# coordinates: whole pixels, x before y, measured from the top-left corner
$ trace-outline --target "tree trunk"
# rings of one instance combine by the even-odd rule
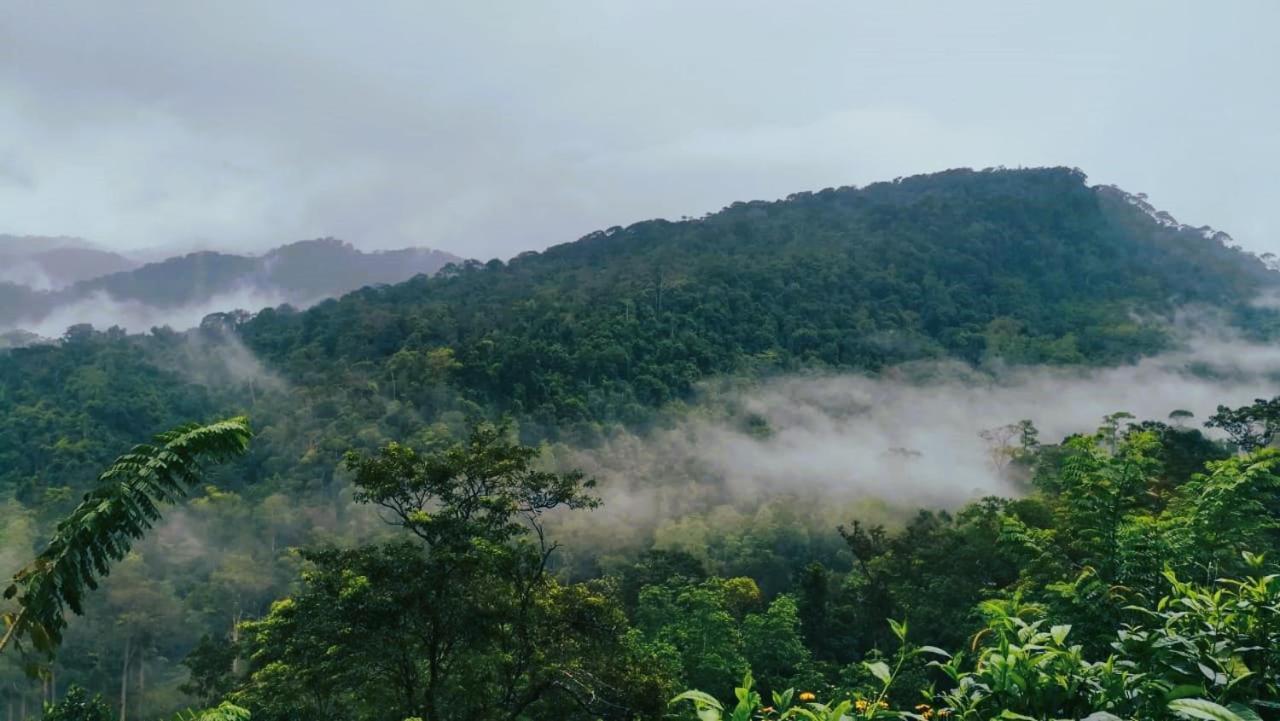
[[[128,673],[131,649],[131,639],[126,639],[123,657],[120,688],[120,721],[126,721],[127,717],[127,695]]]
[[[143,717],[143,707],[145,688],[145,655],[140,652],[138,667],[138,687],[136,697],[136,713],[139,719]]]
[[[237,649],[237,654],[233,656],[231,669],[233,677],[238,677],[240,670],[240,659],[238,655],[239,627],[243,614],[243,610],[238,607],[233,617],[233,622],[231,630],[231,639],[233,647]]]

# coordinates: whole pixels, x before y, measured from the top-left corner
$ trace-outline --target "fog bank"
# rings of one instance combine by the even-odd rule
[[[981,431],[1029,419],[1039,428],[1043,443],[1056,443],[1069,434],[1094,431],[1106,414],[1125,410],[1140,419],[1166,420],[1172,411],[1182,409],[1196,414],[1186,425],[1199,427],[1219,404],[1235,406],[1280,392],[1280,348],[1246,342],[1237,338],[1200,336],[1190,339],[1184,349],[1113,369],[1035,368],[979,370],[957,363],[915,363],[889,370],[879,376],[822,374],[780,377],[758,384],[723,382],[704,387],[697,404],[662,429],[644,434],[620,433],[598,448],[561,451],[556,460],[597,478],[605,503],[589,523],[613,525],[621,536],[643,533],[674,518],[730,505],[745,511],[773,498],[790,497],[823,522],[847,522],[841,509],[871,503],[910,512],[919,507],[953,508],[985,495],[1018,496],[1024,489],[1001,472]]]
[[[241,308],[252,312],[286,303],[286,298],[280,291],[245,286],[230,292],[216,294],[196,303],[175,307],[158,307],[135,300],[121,300],[101,291],[83,299],[57,306],[47,314],[35,320],[19,320],[6,325],[0,323],[0,332],[18,329],[34,332],[43,337],[58,338],[73,324],[89,323],[100,331],[117,325],[131,333],[147,333],[151,328],[167,326],[176,330],[184,330],[198,326],[203,318],[212,313]],[[298,308],[303,308],[310,304],[291,303]]]

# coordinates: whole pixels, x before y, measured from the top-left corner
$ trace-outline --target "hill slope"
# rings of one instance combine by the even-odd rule
[[[951,357],[973,362],[1103,364],[1124,362],[1166,348],[1168,320],[1189,302],[1219,308],[1255,333],[1275,326],[1275,313],[1248,305],[1257,292],[1275,287],[1277,275],[1206,230],[1178,226],[1115,188],[1089,187],[1078,170],[1046,169],[1013,171],[955,171],[869,186],[795,195],[783,201],[740,203],[696,222],[645,221],[504,262],[467,262],[440,275],[356,292],[301,312],[268,308],[250,319],[231,314],[199,331],[141,336],[78,332],[57,345],[0,354],[0,488],[87,481],[109,451],[188,417],[247,410],[263,430],[250,462],[236,470],[237,483],[328,483],[344,450],[456,427],[468,415],[511,412],[528,437],[591,436],[612,423],[642,424],[662,404],[689,397],[700,380],[723,374],[756,375],[810,368],[873,371],[908,360]]]
[[[263,312],[241,330],[247,343],[279,367],[306,362],[312,375],[327,362],[384,362],[397,352],[449,347],[460,364],[454,379],[477,402],[537,415],[546,423],[635,417],[639,409],[683,396],[701,377],[760,368],[789,369],[805,366],[871,369],[912,359],[949,356],[975,362],[994,357],[1021,363],[1115,363],[1160,349],[1166,339],[1159,320],[1188,302],[1241,310],[1258,289],[1275,286],[1277,277],[1256,258],[1224,245],[1224,236],[1175,224],[1117,188],[1088,187],[1081,172],[1065,169],[976,172],[961,170],[869,186],[799,194],[782,201],[739,203],[703,219],[676,223],[658,220],[603,231],[541,253],[524,254],[509,263],[467,264],[451,275],[356,293],[298,315]]]

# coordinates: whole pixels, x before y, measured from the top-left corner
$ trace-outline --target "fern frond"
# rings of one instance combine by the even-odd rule
[[[98,477],[99,486],[88,493],[68,517],[58,523],[49,544],[32,562],[15,574],[2,597],[17,600],[20,611],[4,616],[8,628],[0,641],[0,651],[26,637],[37,651],[51,654],[59,644],[66,625],[65,609],[81,615],[85,591],[97,588],[99,578],[108,575],[111,563],[122,559],[161,516],[160,505],[181,500],[200,480],[201,462],[221,462],[246,453],[251,434],[247,418],[237,417],[206,425],[187,424],[157,435],[151,444],[140,444],[121,456]]]

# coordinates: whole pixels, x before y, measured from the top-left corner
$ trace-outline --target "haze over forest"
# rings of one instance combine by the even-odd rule
[[[1272,4],[1007,6],[558,4],[445,7],[405,3],[345,13],[328,6],[23,6],[0,18],[0,132],[0,248],[0,575],[0,702],[4,721],[707,721],[1270,720],[1280,709],[1280,280],[1271,202],[1277,55]]]

